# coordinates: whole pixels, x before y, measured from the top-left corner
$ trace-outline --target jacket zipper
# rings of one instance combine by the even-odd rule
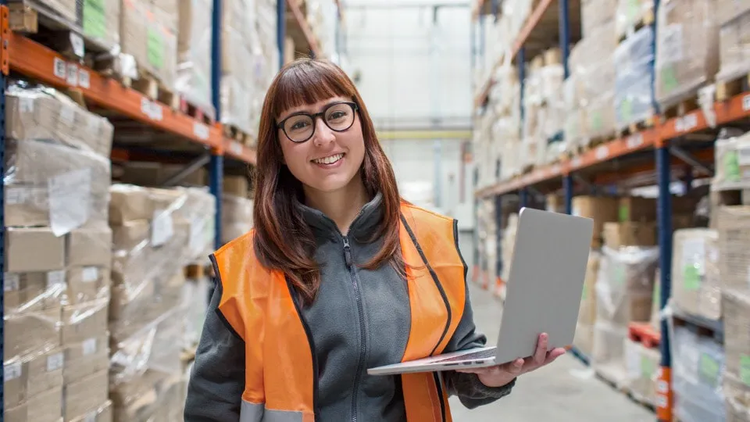
[[[351,249],[348,237],[343,235],[344,251],[346,263],[352,278],[353,287],[357,304],[360,328],[360,339],[361,343],[360,352],[357,369],[355,376],[352,404],[352,422],[356,422],[358,409],[357,402],[358,394],[358,390],[366,354],[366,340],[364,314],[361,295],[358,284],[358,276],[352,260]]]

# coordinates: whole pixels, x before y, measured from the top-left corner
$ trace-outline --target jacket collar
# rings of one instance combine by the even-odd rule
[[[313,230],[316,235],[322,235],[329,237],[336,234],[341,235],[345,235],[357,239],[367,239],[373,230],[382,220],[384,213],[382,195],[379,191],[373,199],[364,205],[350,226],[348,234],[341,233],[334,221],[327,216],[320,210],[310,207],[296,200],[295,202],[296,207],[300,210],[305,221]]]

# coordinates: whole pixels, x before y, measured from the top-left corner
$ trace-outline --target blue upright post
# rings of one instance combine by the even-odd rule
[[[565,213],[569,215],[572,214],[573,183],[572,175],[568,174],[563,177],[563,185],[564,203]]]
[[[212,103],[215,110],[216,120],[221,122],[220,93],[221,74],[222,68],[221,60],[222,56],[222,43],[221,39],[222,31],[222,0],[213,0],[212,23],[212,73],[211,77],[212,97]],[[215,196],[216,204],[215,225],[214,223],[215,235],[214,245],[217,250],[222,246],[221,238],[222,192],[223,168],[223,157],[220,151],[211,150],[211,155],[209,177],[209,188],[211,193]]]
[[[521,124],[518,130],[521,132],[521,136],[523,136],[522,129],[524,125],[525,119],[524,101],[525,91],[525,48],[521,47],[518,52],[516,60],[517,60],[518,70],[518,76],[520,84],[520,112]]]
[[[663,310],[666,306],[671,295],[672,243],[672,210],[670,186],[670,163],[671,159],[668,142],[656,147],[655,151],[659,194],[657,211],[658,225],[660,284],[659,306]],[[668,383],[658,383],[671,386],[669,369],[671,364],[669,329],[666,318],[660,322],[661,334],[660,350],[661,354],[661,368],[668,368],[665,372]],[[671,403],[666,400],[661,401],[671,410]],[[659,393],[661,397],[667,398],[672,395]]]
[[[286,22],[286,0],[277,0],[277,42],[279,54],[279,68],[282,68],[284,65],[285,44]]]
[[[559,33],[561,56],[564,73],[564,78],[568,79],[569,73],[568,60],[570,44],[570,32],[569,9],[568,0],[558,0],[559,6]]]
[[[520,208],[527,207],[528,205],[528,189],[524,188],[522,188],[519,192],[519,196]]]
[[[502,229],[503,225],[502,216],[503,216],[502,209],[502,195],[497,195],[495,198],[495,217],[497,230],[496,233],[496,271],[495,278],[499,277],[502,273],[502,269],[504,264],[502,260]]]
[[[0,73],[0,89],[3,89],[0,93],[0,169],[3,175],[5,175],[5,163],[4,156],[6,147],[5,136],[5,91],[6,79],[4,74]],[[5,266],[4,260],[5,256],[4,247],[5,243],[4,238],[5,231],[4,218],[4,188],[0,193],[0,223],[3,229],[0,232],[0,274],[5,274],[4,270]],[[4,291],[0,292],[0,357],[4,358],[4,322]],[[0,422],[4,421],[4,383],[5,379],[4,372],[4,365],[0,365]],[[7,5],[7,0],[0,0],[0,5]]]

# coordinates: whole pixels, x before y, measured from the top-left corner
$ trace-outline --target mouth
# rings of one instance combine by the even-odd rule
[[[345,155],[344,153],[340,153],[329,156],[312,160],[311,161],[316,164],[323,165],[331,165],[336,163],[342,159]]]

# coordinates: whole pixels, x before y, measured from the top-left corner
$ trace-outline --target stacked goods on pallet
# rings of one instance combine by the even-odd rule
[[[716,140],[715,152],[716,174],[713,181],[712,188],[715,191],[725,191],[740,190],[750,188],[750,132],[742,134],[733,134],[726,131],[727,135],[722,139]]]
[[[473,150],[483,152],[474,156],[477,161],[477,177],[476,188],[479,189],[493,185],[498,181],[497,174],[497,163],[494,157],[501,145],[495,143],[492,134],[492,126],[494,119],[494,114],[489,108],[484,115],[476,117],[475,129],[473,136]]]
[[[114,404],[115,421],[181,420],[184,397],[185,381],[180,359],[184,344],[187,311],[182,294],[186,277],[182,268],[210,249],[212,238],[212,197],[202,190],[192,188],[169,190],[139,187],[128,185],[112,185],[111,189],[110,222],[113,232],[112,281],[113,285],[109,325],[112,338],[110,398]]]
[[[89,113],[64,96],[50,89],[11,86],[6,93],[6,128],[9,139],[6,152],[5,195],[6,251],[4,319],[5,335],[5,415],[7,420],[39,422],[96,418],[107,410],[108,358],[107,310],[110,293],[109,279],[111,232],[107,224],[110,169],[109,154],[112,142],[113,128],[107,120]]]
[[[601,236],[606,222],[613,222],[618,220],[618,198],[585,196],[575,196],[572,201],[572,215],[590,218],[594,220],[594,225],[592,243],[592,248],[597,249],[601,247]]]
[[[672,371],[672,390],[674,394],[674,404],[673,413],[678,420],[688,422],[719,421],[727,420],[722,389],[722,377],[724,379],[725,353],[720,343],[711,337],[682,325],[673,325],[671,339]],[[727,348],[726,358],[727,370],[729,370],[729,353]],[[672,320],[674,324],[678,321]]]
[[[315,38],[317,40],[321,56],[326,57],[331,57],[335,55],[336,28],[336,23],[338,12],[338,8],[335,2],[328,0],[306,0],[305,4],[307,15],[307,20]]]
[[[250,101],[251,135],[256,138],[255,131],[259,124],[264,95],[279,69],[279,54],[277,40],[277,0],[256,0],[252,2],[255,9],[255,22],[257,42],[255,52],[256,56],[252,75],[252,80],[254,95]],[[243,98],[239,101],[248,101]]]
[[[254,2],[247,0],[229,0],[223,3],[222,64],[221,96],[222,124],[232,126],[248,134],[253,133],[253,126],[251,118],[251,101],[257,94],[253,89],[252,81],[259,47],[257,38]]]
[[[591,356],[593,351],[594,326],[596,318],[596,284],[601,256],[599,251],[592,249],[589,256],[579,312],[574,341],[574,346],[586,356]]]
[[[477,211],[477,227],[479,262],[480,273],[478,279],[479,284],[486,288],[492,285],[497,273],[497,235],[498,231],[494,199],[482,199],[478,204]]]
[[[617,0],[583,0],[581,7],[581,18],[583,37],[589,37],[594,35],[602,27],[606,25],[612,30],[613,21],[617,5]]]
[[[132,57],[135,63],[135,69],[126,69],[123,61],[122,74],[138,81],[133,83],[136,88],[152,98],[158,98],[160,89],[170,93],[174,92],[177,62],[177,2],[173,0],[122,0],[120,36],[122,53]]]
[[[520,85],[516,69],[508,66],[502,66],[495,71],[494,78],[496,82],[491,91],[488,111],[491,128],[491,138],[492,143],[488,160],[491,173],[490,177],[502,180],[507,180],[521,173],[521,165],[518,158],[521,148],[521,141],[519,128],[521,124],[520,115]],[[480,147],[477,151],[488,151],[488,149]],[[499,162],[499,172],[497,167]]]
[[[744,8],[744,11],[737,10],[735,15],[729,15],[728,20],[720,19],[720,51],[719,55],[720,69],[715,79],[720,82],[717,86],[717,95],[720,100],[726,99],[741,89],[742,83],[732,82],[746,80],[750,70],[750,7],[746,4],[741,7],[739,2],[731,0],[725,0],[718,3],[728,3],[734,5],[737,9]],[[721,7],[732,9],[727,5],[722,5]],[[723,14],[720,8],[719,16],[723,16]]]
[[[651,247],[625,246],[615,250],[605,246],[602,250],[602,255],[595,290],[597,295],[592,358],[593,367],[601,376],[620,387],[627,387],[629,379],[626,358],[625,347],[629,324],[633,322],[648,322],[651,315],[653,286],[658,259],[658,248]]]
[[[222,242],[226,243],[243,235],[250,231],[253,226],[253,200],[243,196],[237,196],[225,193],[222,195]]]
[[[616,35],[620,40],[624,37],[629,36],[638,29],[641,25],[646,26],[653,22],[654,0],[617,0],[615,27]]]
[[[645,26],[623,40],[616,49],[614,59],[616,72],[615,79],[615,90],[614,101],[616,130],[621,131],[629,126],[649,120],[654,113],[653,104],[653,92],[652,87],[654,54],[653,49],[654,34],[651,26]]]
[[[702,228],[676,230],[674,234],[672,265],[672,299],[675,306],[681,311],[712,320],[719,320],[721,316],[721,294],[719,270],[718,232],[712,229]]]
[[[177,68],[177,78],[175,82],[175,89],[180,94],[190,103],[213,116],[214,112],[211,97],[211,47],[212,37],[211,33],[213,0],[190,0],[178,2],[179,23],[177,46],[178,61]]]
[[[564,76],[559,49],[551,49],[536,58],[530,63],[525,83],[524,104],[523,148],[521,154],[521,160],[524,166],[539,166],[556,161],[562,152],[559,136],[563,126],[564,106],[562,95],[563,80]]]
[[[165,182],[185,169],[185,165],[168,164],[153,162],[128,161],[123,163],[113,164],[113,171],[112,180],[121,183],[152,187],[162,186]],[[182,186],[206,186],[208,179],[208,171],[204,168],[200,168],[182,178],[178,183]]]
[[[683,0],[666,2],[658,8],[657,24],[656,57],[655,69],[656,85],[655,90],[656,98],[663,111],[683,101],[694,99],[697,90],[712,81],[718,69],[719,53],[718,40],[719,36],[716,18],[715,2],[711,0]]]
[[[633,398],[637,401],[653,407],[657,406],[657,381],[658,369],[660,365],[661,355],[658,348],[648,347],[642,343],[626,338],[624,347],[625,349],[627,372],[627,377],[624,384]]]

